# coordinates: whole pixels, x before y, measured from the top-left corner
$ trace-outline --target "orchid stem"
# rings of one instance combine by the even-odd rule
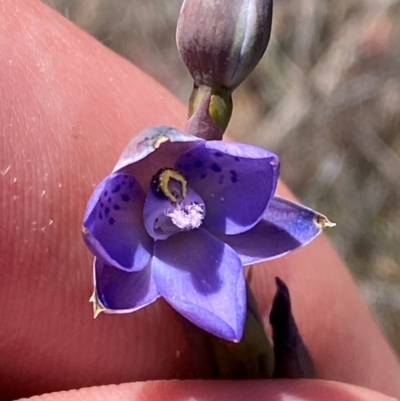
[[[225,89],[216,89],[206,86],[197,86],[195,84],[189,101],[188,116],[189,117],[185,128],[185,132],[206,140],[221,140],[231,118],[233,106],[232,99],[232,91]]]

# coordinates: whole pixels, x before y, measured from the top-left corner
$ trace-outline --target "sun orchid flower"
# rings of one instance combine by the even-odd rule
[[[83,221],[83,233],[85,241],[95,256],[94,267],[94,296],[95,312],[124,313],[135,311],[162,297],[177,311],[199,327],[221,338],[238,342],[242,335],[246,311],[246,289],[243,266],[280,256],[307,243],[317,235],[328,222],[324,216],[290,201],[274,196],[279,174],[279,161],[276,155],[266,150],[245,144],[220,141],[206,141],[169,127],[161,126],[148,128],[130,142],[124,151],[111,174],[98,185],[89,200]]]

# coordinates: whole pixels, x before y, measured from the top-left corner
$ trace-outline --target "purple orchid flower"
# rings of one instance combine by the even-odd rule
[[[206,141],[169,127],[160,126],[147,129],[130,142],[112,172],[97,186],[89,200],[84,218],[83,231],[85,241],[95,256],[94,267],[94,312],[128,313],[148,305],[161,296],[175,309],[194,324],[215,335],[228,340],[241,340],[246,312],[246,289],[243,266],[280,256],[310,242],[329,222],[325,217],[309,209],[274,195],[279,175],[279,161],[276,155],[266,150],[249,145],[219,141]]]

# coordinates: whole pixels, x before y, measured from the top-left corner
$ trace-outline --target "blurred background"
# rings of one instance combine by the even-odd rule
[[[272,38],[264,59],[246,82],[234,94],[234,113],[228,132],[232,138],[270,148],[280,155],[282,178],[305,204],[325,214],[338,226],[326,231],[349,266],[364,295],[393,345],[400,354],[400,0],[275,0]],[[43,0],[108,46],[133,62],[187,103],[192,83],[175,47],[175,27],[182,0]]]

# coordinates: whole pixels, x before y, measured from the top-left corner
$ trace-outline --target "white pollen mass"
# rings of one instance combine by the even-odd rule
[[[165,212],[165,215],[171,218],[172,223],[179,228],[185,230],[189,230],[198,228],[202,223],[204,219],[205,215],[205,210],[203,205],[192,203],[193,204],[183,206],[178,204],[171,211],[171,209]]]

